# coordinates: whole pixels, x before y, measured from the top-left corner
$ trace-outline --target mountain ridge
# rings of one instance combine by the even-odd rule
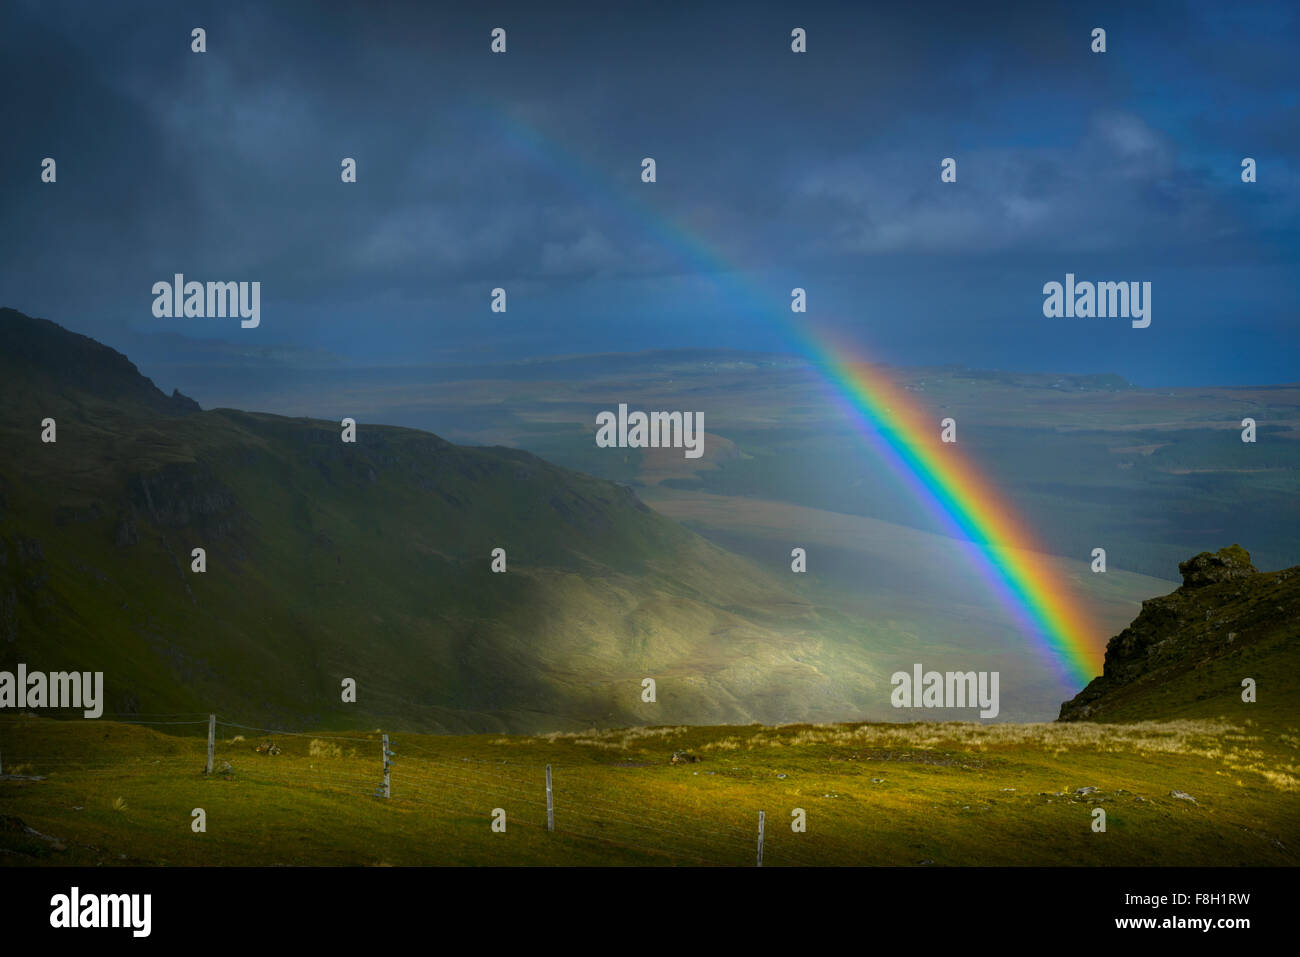
[[[88,391],[107,399],[133,402],[166,414],[183,414],[200,410],[198,403],[175,390],[169,398],[122,353],[89,337],[66,329],[51,320],[26,316],[12,308],[0,307],[0,341],[5,342],[0,360],[9,379],[30,379],[39,374],[62,388]]]

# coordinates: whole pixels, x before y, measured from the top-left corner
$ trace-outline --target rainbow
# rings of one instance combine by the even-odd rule
[[[729,286],[736,305],[784,325],[804,355],[833,387],[859,431],[901,479],[904,486],[932,512],[953,537],[965,546],[989,583],[1048,664],[1064,680],[1079,688],[1101,672],[1101,631],[1051,567],[1052,561],[996,489],[953,444],[939,442],[939,420],[893,380],[882,366],[868,361],[860,348],[818,328],[802,313],[794,324],[788,300],[765,296],[743,280],[743,270],[693,231],[683,228],[643,201],[614,189],[595,190],[607,177],[498,106],[485,113],[496,122],[501,138],[584,196],[594,197],[606,213],[620,215],[659,240],[689,267]]]
[[[1101,656],[1095,640],[1099,630],[1050,568],[1050,560],[1000,494],[956,448],[939,440],[939,422],[879,367],[855,358],[846,344],[833,344],[829,336],[821,335],[815,353],[824,375],[842,394],[859,427],[913,493],[930,507],[955,537],[964,541],[981,561],[985,577],[998,592],[1047,659],[1063,678],[1082,688],[1100,671]]]

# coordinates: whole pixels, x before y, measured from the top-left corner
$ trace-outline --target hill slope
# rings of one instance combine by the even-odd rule
[[[1212,554],[1206,551],[1179,565],[1185,583],[1171,594],[1146,601],[1137,619],[1108,643],[1103,674],[1061,707],[1060,720],[1126,721],[1146,718],[1203,717],[1253,718],[1281,728],[1293,726],[1300,697],[1300,566],[1270,573],[1257,572],[1246,550],[1236,544]],[[1255,679],[1257,702],[1243,702],[1243,679]]]
[[[758,568],[652,512],[626,488],[550,465],[530,454],[503,448],[463,448],[415,430],[360,424],[355,445],[342,442],[338,423],[200,408],[180,395],[164,396],[120,354],[48,322],[0,309],[0,402],[0,668],[103,670],[109,712],[216,710],[238,718],[328,726],[354,725],[358,715],[385,716],[386,726],[446,730],[529,730],[625,723],[824,719],[856,715],[873,684],[863,653],[831,679],[818,667],[827,621]],[[341,703],[340,684],[347,677],[359,683],[356,705]],[[50,416],[57,421],[57,443],[42,443],[40,422]],[[640,701],[644,677],[658,681],[658,703]],[[506,549],[507,573],[490,572],[491,552]],[[206,549],[207,572],[191,571],[192,549]]]

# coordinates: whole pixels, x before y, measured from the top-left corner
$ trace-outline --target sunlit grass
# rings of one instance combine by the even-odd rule
[[[136,726],[7,716],[0,724],[5,755],[46,780],[0,782],[0,822],[20,819],[50,840],[0,827],[0,860],[8,864],[489,864],[752,865],[758,811],[768,815],[765,865],[856,864],[907,865],[1052,864],[1300,864],[1300,808],[1295,727],[1273,731],[1244,722],[1186,720],[1115,725],[942,723],[632,728],[534,736],[393,734],[392,799],[374,797],[382,775],[377,732],[273,737],[283,753],[273,757],[252,750],[268,736],[217,742],[216,760],[231,772],[204,777],[205,741],[164,735]],[[556,832],[545,831],[545,765],[553,766]],[[207,811],[208,833],[194,835],[189,825],[193,807]],[[499,807],[507,812],[507,833],[490,832],[491,813]],[[1107,833],[1090,830],[1096,806],[1107,811]],[[807,834],[789,828],[796,807],[807,814]],[[700,760],[675,766],[668,762],[676,750]]]

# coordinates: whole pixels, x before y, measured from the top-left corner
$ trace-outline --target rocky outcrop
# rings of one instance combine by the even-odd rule
[[[150,517],[157,526],[169,528],[196,528],[217,539],[231,534],[238,515],[234,494],[216,478],[210,468],[200,463],[175,463],[152,472],[138,475],[132,489],[132,506]]]
[[[1185,588],[1197,588],[1252,576],[1259,571],[1251,564],[1249,553],[1239,545],[1235,544],[1215,553],[1203,552],[1179,564],[1179,570],[1183,578]]]
[[[1264,639],[1275,640],[1279,637],[1300,641],[1300,566],[1272,573],[1258,572],[1245,549],[1235,544],[1213,553],[1203,552],[1179,565],[1185,583],[1171,594],[1147,600],[1131,625],[1108,642],[1103,673],[1060,709],[1059,720],[1102,720],[1122,706],[1132,714],[1137,696],[1152,695],[1173,681]],[[1205,694],[1237,693],[1237,688],[1203,690]]]

